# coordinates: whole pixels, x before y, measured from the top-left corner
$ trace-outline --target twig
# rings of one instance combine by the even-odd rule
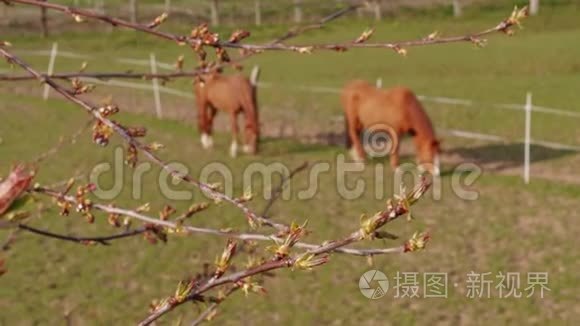
[[[106,236],[85,237],[70,235],[64,235],[55,233],[30,226],[25,224],[18,224],[17,227],[21,230],[51,238],[83,244],[87,244],[96,243],[103,245],[110,245],[109,241],[117,240],[134,236],[147,232],[146,228],[142,228],[131,230],[117,234]]]
[[[347,7],[339,10],[321,19],[319,22],[312,24],[304,26],[298,26],[289,30],[286,34],[276,39],[268,44],[277,44],[288,40],[308,31],[317,29],[321,29],[325,24],[341,17],[348,13],[353,11],[360,7],[365,6],[360,3],[358,4],[354,4]]]
[[[150,73],[119,72],[102,73],[102,72],[95,73],[83,72],[46,74],[41,74],[42,77],[48,77],[54,79],[61,79],[84,78],[93,78],[101,80],[106,80],[114,78],[131,79],[138,79],[149,80],[155,78],[168,81],[172,78],[191,77],[199,76],[203,72],[196,70],[192,72],[183,72],[161,73],[154,74]],[[0,75],[0,80],[9,81],[23,81],[36,79],[36,77],[28,75]]]
[[[269,241],[283,241],[284,239],[275,235],[267,235],[255,233],[243,233],[206,228],[181,225],[168,220],[162,220],[137,212],[137,211],[95,203],[91,206],[96,209],[107,213],[120,215],[139,220],[145,223],[152,224],[169,228],[173,230],[180,230],[194,234],[205,234],[237,239],[242,240]],[[371,256],[385,254],[397,253],[401,251],[401,247],[393,248],[360,249],[348,248],[337,248],[335,252],[359,256]],[[64,200],[74,205],[78,204],[77,200],[72,196],[66,195],[51,189],[37,187],[31,191]],[[295,247],[310,249],[318,248],[318,245],[300,242],[297,242]]]
[[[291,171],[288,176],[283,176],[279,184],[276,188],[272,190],[270,198],[266,204],[261,214],[261,216],[267,217],[270,209],[283,192],[284,189],[287,183],[298,173],[305,170],[309,166],[309,162],[305,162]]]
[[[192,77],[198,76],[216,69],[219,69],[231,64],[236,64],[259,52],[247,52],[229,63],[222,63],[213,67],[201,69],[199,67],[192,72],[179,72],[154,74],[150,73],[115,72],[109,73],[88,73],[84,72],[72,73],[60,73],[48,75],[42,74],[43,77],[49,77],[55,79],[88,78],[94,78],[104,80],[112,78],[133,79],[143,79],[147,80],[157,78],[168,82],[171,78]],[[317,23],[302,27],[297,27],[290,29],[287,33],[280,37],[271,41],[267,44],[277,44],[295,37],[310,30],[322,28],[325,24],[343,16],[347,13],[357,8],[362,5],[352,5],[346,8],[341,9],[329,15],[322,19]],[[0,75],[0,80],[11,81],[23,81],[36,79],[35,76],[24,75],[20,76]]]
[[[16,241],[16,236],[18,232],[18,230],[12,230],[8,235],[6,239],[2,244],[0,247],[0,250],[5,251],[9,250],[14,242]],[[2,227],[1,224],[0,227]]]
[[[226,291],[221,299],[214,302],[191,323],[191,326],[196,326],[204,322],[215,310],[224,300],[240,288],[241,287],[235,284]]]
[[[50,149],[44,153],[40,155],[32,162],[37,165],[49,157],[57,153],[65,144],[65,143],[69,143],[74,144],[80,135],[90,127],[93,122],[94,122],[92,118],[87,121],[87,123],[80,128],[74,133],[66,139],[61,137],[56,145],[55,145]]]
[[[418,40],[395,42],[366,43],[366,39],[360,42],[350,40],[342,43],[289,45],[274,41],[264,44],[247,44],[236,42],[214,40],[210,41],[201,37],[177,35],[156,30],[155,27],[133,23],[117,18],[89,11],[63,5],[35,0],[9,0],[9,2],[35,6],[68,13],[76,17],[84,17],[99,20],[115,26],[120,26],[136,30],[181,44],[187,44],[196,50],[200,47],[207,46],[218,48],[227,48],[240,49],[253,52],[268,51],[289,51],[303,53],[310,53],[315,50],[344,51],[350,48],[385,48],[399,51],[401,48],[437,44],[463,42],[472,42],[477,44],[481,42],[480,38],[489,34],[500,32],[507,32],[509,28],[519,23],[519,18],[523,18],[524,12],[527,12],[527,8],[521,9],[522,17],[513,15],[493,27],[480,32],[461,36],[441,37],[428,37]],[[290,32],[281,38],[286,39],[295,36],[296,32]],[[334,19],[332,14],[326,21]]]

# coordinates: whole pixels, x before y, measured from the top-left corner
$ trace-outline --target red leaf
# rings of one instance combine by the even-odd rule
[[[7,211],[10,206],[29,186],[34,176],[34,172],[33,172],[26,168],[24,164],[19,164],[14,168],[9,175],[4,181],[0,182],[0,215]]]

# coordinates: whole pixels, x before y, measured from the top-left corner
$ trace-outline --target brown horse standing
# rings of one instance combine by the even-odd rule
[[[230,148],[230,154],[233,158],[237,155],[238,147],[238,134],[239,132],[237,118],[241,112],[244,116],[244,143],[243,150],[245,153],[254,154],[258,152],[259,134],[259,126],[257,105],[255,88],[247,77],[241,74],[223,75],[218,72],[204,75],[195,82],[194,89],[198,110],[198,125],[201,135],[201,140],[202,146],[206,149],[213,147],[212,133],[213,121],[218,109],[229,114],[231,123],[231,129],[233,138]]]
[[[348,83],[343,89],[341,99],[344,110],[347,133],[346,138],[347,148],[351,149],[351,154],[356,161],[364,161],[365,153],[360,138],[360,134],[364,130],[387,132],[390,136],[393,144],[390,161],[393,168],[399,166],[399,140],[403,135],[408,134],[413,136],[416,150],[418,163],[427,165],[427,169],[433,174],[439,175],[439,160],[438,155],[440,151],[439,142],[436,138],[431,122],[418,99],[412,91],[403,87],[397,87],[390,89],[378,89],[366,81],[359,80]]]

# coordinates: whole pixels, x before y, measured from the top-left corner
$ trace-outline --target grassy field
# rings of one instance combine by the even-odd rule
[[[383,271],[393,283],[396,272],[448,272],[449,298],[394,298],[393,288],[380,300],[368,300],[359,293],[358,278],[370,268],[364,259],[334,255],[329,264],[312,272],[282,271],[265,281],[267,297],[235,295],[223,305],[213,324],[228,325],[304,324],[361,325],[392,324],[551,324],[572,325],[580,319],[578,232],[578,153],[533,147],[532,183],[524,185],[519,175],[522,144],[489,144],[445,137],[444,171],[451,171],[459,161],[480,163],[484,168],[498,163],[512,165],[505,174],[486,169],[473,187],[479,194],[477,201],[464,201],[453,194],[451,172],[442,177],[442,199],[436,200],[429,195],[414,207],[415,222],[396,221],[387,230],[401,236],[397,241],[376,240],[365,245],[385,248],[400,244],[415,231],[430,229],[434,238],[426,250],[415,254],[375,257],[373,268]],[[262,80],[279,86],[260,90],[261,115],[267,123],[286,120],[301,129],[342,132],[342,126],[329,126],[328,119],[341,113],[337,95],[299,92],[283,85],[339,87],[352,78],[383,79],[384,85],[404,84],[425,95],[467,98],[483,103],[470,109],[430,104],[428,110],[438,128],[467,130],[500,135],[517,141],[523,134],[523,113],[516,111],[499,111],[484,103],[523,103],[526,91],[533,91],[535,104],[580,112],[574,91],[580,86],[577,6],[545,10],[542,16],[530,19],[516,37],[493,36],[484,50],[468,44],[412,49],[404,59],[388,51],[368,50],[306,56],[276,53],[259,56],[248,63],[262,66]],[[119,241],[110,246],[86,247],[18,232],[12,251],[2,252],[8,272],[0,278],[0,325],[39,325],[64,323],[68,311],[73,325],[131,324],[146,315],[150,300],[171,294],[179,280],[196,274],[222,250],[224,239],[206,236],[172,237],[166,245],[150,245],[140,238]],[[372,214],[383,207],[384,199],[375,199],[374,168],[384,162],[369,163],[363,172],[348,174],[351,185],[358,178],[367,181],[367,193],[358,200],[343,200],[336,188],[337,172],[333,162],[344,150],[336,146],[306,145],[291,139],[265,139],[261,155],[231,160],[227,155],[228,134],[218,134],[214,152],[200,150],[191,101],[163,96],[163,103],[170,120],[154,119],[151,93],[99,87],[93,100],[112,94],[124,109],[116,118],[124,124],[147,126],[150,132],[146,139],[167,145],[161,156],[186,165],[195,177],[208,162],[224,162],[234,171],[235,193],[242,194],[242,169],[253,161],[282,162],[291,168],[304,162],[330,161],[333,171],[320,175],[319,190],[313,199],[278,201],[271,215],[284,222],[309,218],[312,233],[306,240],[317,243],[342,236],[357,228],[360,213]],[[88,119],[85,113],[55,96],[47,101],[40,100],[41,88],[36,82],[20,84],[0,83],[0,175],[15,161],[30,161],[58,142],[59,137],[72,134]],[[152,50],[161,61],[170,62],[186,50],[136,33],[122,31],[109,35],[70,32],[46,40],[7,33],[16,50],[47,49],[57,39],[61,50],[91,54],[90,71],[111,71],[133,69],[113,61],[116,56],[146,59]],[[466,276],[470,272],[520,272],[524,288],[527,272],[549,272],[549,289],[544,298],[499,299],[495,288],[491,298],[467,299]],[[511,10],[507,7],[502,11],[490,11],[456,20],[422,17],[394,19],[377,26],[376,40],[417,38],[436,30],[449,35],[493,26]],[[99,163],[113,161],[117,138],[106,149],[92,145],[87,131],[76,144],[67,146],[41,164],[37,181],[46,185],[89,172]],[[158,170],[154,168],[145,175],[143,196],[132,202],[130,169],[124,169],[124,190],[114,203],[133,207],[150,201],[153,215],[167,203],[182,210],[193,202],[205,200],[196,190],[191,201],[167,201],[157,187]],[[539,114],[534,114],[534,138],[579,146],[578,119]],[[81,216],[59,217],[55,206],[30,224],[63,233],[110,234],[105,215],[98,215],[95,225],[87,225]],[[191,225],[247,229],[244,216],[226,204],[218,204],[191,220]],[[297,39],[297,43],[332,41],[356,37],[366,26],[366,22],[346,20]],[[197,306],[185,305],[160,322],[167,326],[182,318],[186,323],[199,313]],[[286,28],[263,27],[252,38],[257,42],[269,39]],[[82,61],[57,60],[56,71],[77,70]],[[306,173],[292,180],[293,195],[308,183]],[[377,186],[392,196],[395,186],[390,175]],[[47,58],[24,55],[36,68],[45,69]],[[169,85],[187,92],[190,81],[177,81]],[[259,198],[250,205],[259,211],[266,202]],[[0,242],[8,236],[8,230],[0,230]],[[169,26],[176,31],[187,32],[187,27]],[[8,64],[0,63],[0,69],[9,70]],[[253,191],[263,190],[260,181]]]

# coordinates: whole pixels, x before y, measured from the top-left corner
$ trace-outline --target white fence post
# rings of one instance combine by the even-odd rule
[[[251,72],[250,79],[251,84],[255,87],[259,86],[258,85],[258,81],[260,72],[260,67],[256,65],[257,66],[254,66]]]
[[[155,105],[157,117],[160,119],[162,118],[162,109],[161,105],[160,94],[159,83],[157,78],[152,78],[152,82],[154,94]],[[155,55],[156,54],[152,53],[150,55],[150,59],[151,73],[153,74],[157,74],[157,67]]]
[[[302,22],[303,14],[301,6],[301,0],[295,0],[293,1],[294,5],[294,22],[296,23],[300,23]]]
[[[51,51],[48,68],[47,71],[47,75],[52,75],[54,71],[54,67],[56,58],[58,51],[58,43],[54,41]],[[43,95],[43,99],[47,101],[49,94],[50,88],[51,87],[47,84],[44,85]]]
[[[524,164],[524,180],[527,185],[529,183],[530,173],[530,153],[531,131],[531,125],[532,103],[532,93],[528,91],[526,95],[525,116],[525,141]]]
[[[530,14],[533,15],[537,15],[539,11],[539,0],[530,0],[529,3]]]
[[[210,3],[211,26],[218,26],[219,24],[219,9],[218,0],[211,0]]]
[[[131,23],[137,23],[138,17],[138,5],[137,0],[129,0],[129,9],[130,19]]]
[[[257,26],[261,26],[262,22],[261,5],[261,4],[260,0],[255,0],[254,4],[255,16],[255,25]]]
[[[379,77],[376,81],[376,87],[378,88],[382,88],[383,82],[382,83],[382,78]]]
[[[454,17],[458,17],[462,16],[462,8],[461,4],[459,0],[453,0],[452,5],[453,7],[453,11]]]
[[[380,1],[376,0],[374,2],[373,9],[376,21],[381,21],[382,19],[382,14],[381,5]]]
[[[103,0],[99,0],[95,2],[95,10],[99,13],[104,15],[106,13],[104,1]]]

